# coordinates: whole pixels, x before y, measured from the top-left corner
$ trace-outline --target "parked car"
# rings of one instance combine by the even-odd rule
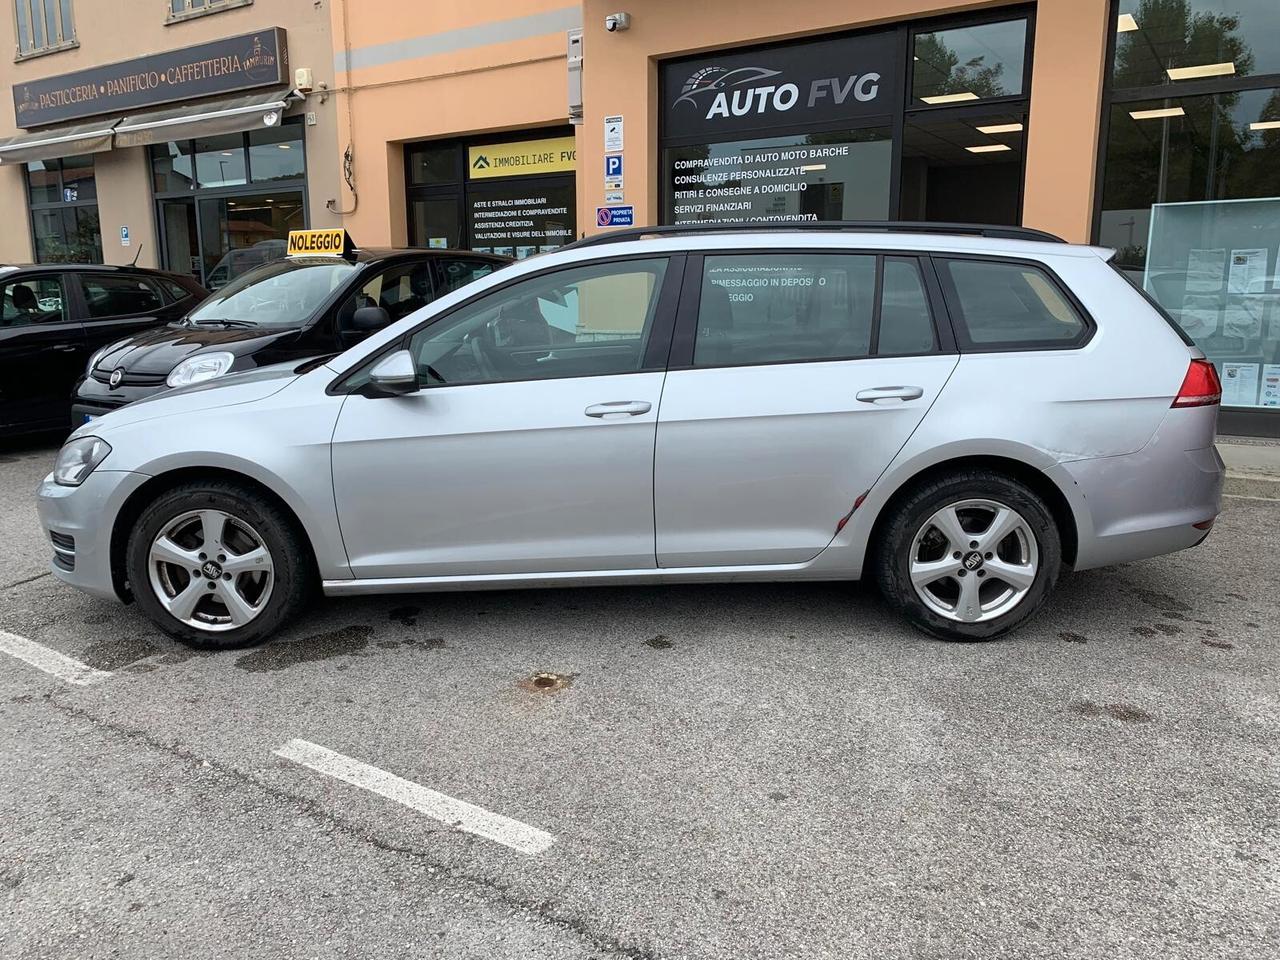
[[[94,265],[49,264],[28,266],[0,266],[0,436],[67,427],[72,391],[90,356],[102,346],[127,335],[161,326],[182,316],[207,295],[205,290],[189,277],[141,268]]]
[[[336,595],[567,585],[762,580],[875,580],[891,605],[918,627],[942,639],[975,640],[1000,636],[1036,613],[1064,570],[1102,567],[1191,547],[1205,539],[1219,510],[1224,467],[1213,446],[1221,387],[1211,364],[1108,260],[1112,253],[1021,229],[875,224],[838,229],[655,229],[611,233],[517,264],[450,293],[324,363],[281,365],[167,394],[77,430],[39,491],[39,515],[52,540],[55,575],[99,597],[132,597],[161,628],[190,645],[228,647],[263,640],[296,615],[317,590]]]
[[[96,352],[76,385],[72,418],[76,426],[170,387],[194,384],[255,367],[339,352],[376,330],[416,310],[441,295],[510,263],[510,258],[445,250],[362,250],[351,256],[302,256],[276,260],[251,270],[217,291],[179,322],[119,340]]]

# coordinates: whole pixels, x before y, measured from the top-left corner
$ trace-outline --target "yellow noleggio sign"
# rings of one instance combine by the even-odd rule
[[[325,229],[292,231],[288,234],[287,245],[288,256],[313,256],[317,255],[348,256],[354,249],[354,245],[344,229]]]
[[[574,171],[576,167],[576,138],[570,136],[469,147],[468,176],[473,179]]]

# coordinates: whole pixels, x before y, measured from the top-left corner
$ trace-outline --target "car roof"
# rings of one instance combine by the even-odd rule
[[[67,263],[46,263],[42,264],[17,264],[0,266],[0,277],[7,277],[26,272],[82,272],[93,273],[134,272],[157,276],[176,278],[195,279],[186,275],[148,267],[123,265]]]
[[[839,249],[902,251],[908,252],[1000,255],[1019,258],[1070,257],[1109,258],[1114,252],[1107,248],[997,236],[976,236],[943,232],[900,232],[872,229],[864,230],[779,230],[756,229],[677,232],[591,243],[580,242],[561,249],[566,253],[580,253],[583,259],[661,252],[755,250],[776,251],[787,249]]]
[[[355,249],[356,262],[367,263],[381,262],[390,259],[416,257],[453,257],[462,256],[479,258],[498,263],[510,263],[514,259],[506,256],[463,249],[417,248],[397,248],[366,247]]]

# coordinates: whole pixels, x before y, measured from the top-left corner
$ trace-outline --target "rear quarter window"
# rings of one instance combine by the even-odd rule
[[[1078,345],[1086,339],[1089,331],[1088,322],[1047,270],[1031,263],[972,259],[941,259],[940,264],[949,307],[958,323],[958,336],[969,346],[980,349],[1061,349]]]

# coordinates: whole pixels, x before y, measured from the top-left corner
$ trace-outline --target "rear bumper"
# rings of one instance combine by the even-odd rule
[[[111,571],[111,536],[119,510],[129,496],[150,478],[146,475],[132,472],[96,470],[78,487],[66,487],[54,483],[50,474],[40,485],[37,496],[37,509],[41,524],[53,547],[50,570],[63,581],[100,598],[118,599]]]
[[[1087,518],[1078,517],[1079,543],[1075,568],[1080,570],[1152,557],[1195,546],[1209,534],[1203,525],[1220,513],[1225,467],[1214,445],[1185,448],[1188,439],[1203,444],[1204,430],[1187,431],[1185,411],[1173,411],[1147,447],[1130,455],[1066,462],[1058,468],[1063,474],[1059,479],[1083,496]]]

